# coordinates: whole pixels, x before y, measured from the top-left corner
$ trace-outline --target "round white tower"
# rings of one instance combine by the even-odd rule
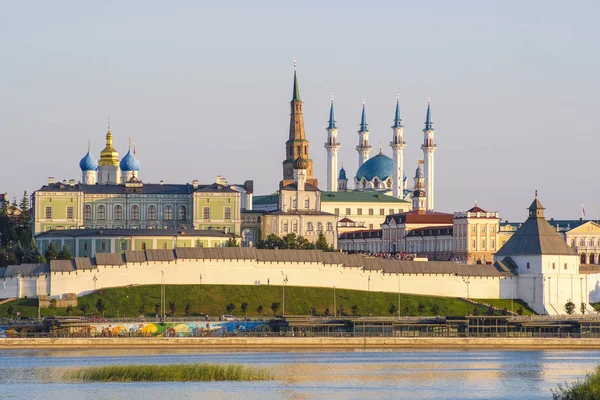
[[[358,167],[362,166],[369,158],[371,147],[369,143],[369,136],[368,125],[366,121],[365,100],[363,96],[362,114],[360,128],[358,132],[359,136],[359,142],[356,148],[359,156],[359,160]]]
[[[132,154],[130,147],[127,153],[123,158],[120,163],[120,169],[122,173],[122,182],[128,182],[134,178],[135,180],[139,179],[140,162],[136,157],[135,146]]]
[[[403,191],[404,187],[403,155],[403,150],[406,144],[403,140],[403,128],[400,116],[399,99],[399,95],[397,92],[397,101],[394,121],[394,125],[391,127],[393,131],[393,137],[390,146],[392,147],[393,161],[393,181],[392,186],[393,192],[393,196],[400,199],[404,197]]]
[[[327,191],[336,191],[336,178],[338,161],[337,163],[337,153],[340,146],[337,137],[338,127],[337,129],[334,113],[334,104],[333,93],[332,95],[330,109],[329,123],[327,129],[328,136],[327,141],[324,146],[327,151]]]
[[[424,160],[424,168],[425,190],[427,194],[427,210],[434,210],[434,154],[437,149],[434,140],[434,135],[435,131],[432,126],[430,103],[430,99],[428,99],[428,104],[424,131],[424,142],[421,148],[423,150]]]
[[[81,159],[79,165],[82,172],[82,183],[86,185],[95,185],[97,182],[97,175],[98,163],[96,159],[91,155],[91,150],[88,145],[88,151],[86,155]]]

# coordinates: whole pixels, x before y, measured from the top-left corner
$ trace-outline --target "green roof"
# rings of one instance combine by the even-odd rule
[[[278,195],[279,194],[275,193],[274,194],[266,195],[253,196],[253,197],[252,201],[253,205],[276,204],[278,204]]]
[[[368,202],[391,203],[410,204],[410,201],[403,200],[387,195],[380,193],[377,191],[347,191],[343,192],[339,191],[323,191],[321,195],[321,202]]]

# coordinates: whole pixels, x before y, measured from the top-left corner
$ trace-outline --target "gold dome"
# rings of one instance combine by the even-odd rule
[[[106,147],[101,151],[100,155],[99,166],[119,166],[118,152],[113,148],[112,143],[112,134],[109,129],[106,135]]]

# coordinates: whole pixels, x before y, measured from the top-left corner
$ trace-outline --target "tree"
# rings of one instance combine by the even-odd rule
[[[90,305],[86,302],[83,302],[79,303],[78,308],[85,314],[83,315],[88,315],[89,309],[90,309]]]
[[[228,313],[229,314],[233,314],[234,311],[236,307],[234,303],[232,302],[231,302],[226,305],[226,309]]]
[[[273,310],[273,312],[275,316],[277,312],[280,307],[280,303],[278,302],[273,302],[271,306],[272,312]]]
[[[54,311],[56,309],[57,305],[57,301],[54,297],[53,299],[51,299],[49,304],[49,308]]]
[[[564,309],[566,313],[570,315],[574,313],[575,311],[576,306],[575,305],[570,299],[564,306]]]
[[[395,303],[391,303],[388,309],[388,310],[391,316],[392,315],[396,314],[397,310],[397,307]]]
[[[333,250],[332,246],[330,246],[323,232],[319,232],[318,237],[315,243],[315,246],[317,250],[327,251],[331,251]]]
[[[351,307],[352,313],[353,316],[357,316],[358,314],[358,304],[357,306],[356,304]]]
[[[329,316],[330,315],[330,311],[329,308],[325,308],[324,313],[325,316]]]
[[[12,316],[14,313],[14,308],[12,304],[7,307],[7,311],[8,315],[12,317]]]
[[[262,316],[263,311],[264,307],[261,305],[260,304],[257,308],[257,310],[258,314]]]
[[[25,228],[29,226],[30,221],[31,217],[29,197],[27,191],[24,191],[23,196],[19,204],[19,208],[21,209],[21,213],[19,217],[19,224],[20,222],[21,227]]]
[[[96,306],[95,306],[98,313],[101,313],[104,318],[104,314],[107,308],[107,302],[101,297],[97,299]]]
[[[488,306],[488,308],[486,312],[486,315],[491,316],[495,314],[495,310],[492,305]]]
[[[191,311],[191,305],[188,301],[185,305],[185,315],[188,316],[190,315]]]
[[[417,312],[422,316],[426,308],[425,304],[421,303],[418,303]]]
[[[139,307],[138,309],[139,315],[143,316],[144,314],[145,316],[145,305],[143,302]]]
[[[432,314],[437,316],[440,315],[440,308],[438,304],[436,303],[431,306],[430,305],[430,309],[432,313]]]
[[[474,307],[473,311],[473,315],[478,316],[480,313],[480,311],[478,307]]]
[[[158,315],[161,307],[161,304],[159,303],[155,303],[154,306],[154,311],[155,315]]]
[[[502,311],[502,315],[505,316],[509,315],[509,312],[507,308],[505,307]]]
[[[582,302],[580,306],[580,308],[581,314],[585,314],[586,312],[586,303]]]
[[[43,263],[45,262],[45,258],[41,255],[40,251],[34,239],[31,239],[30,245],[29,246],[25,252],[24,257],[24,262],[27,263]]]
[[[175,313],[177,308],[175,302],[169,302],[168,306],[172,316],[175,316]]]
[[[517,310],[517,314],[520,316],[522,316],[524,311],[521,305]]]
[[[234,238],[229,238],[227,242],[225,243],[225,247],[240,247],[239,241]]]
[[[410,305],[406,305],[404,308],[405,315],[408,316],[412,315],[413,311],[412,307]]]
[[[247,315],[248,305],[248,303],[247,302],[243,302],[241,305],[241,311],[246,315]]]
[[[58,253],[55,246],[53,242],[49,242],[51,243],[49,244],[44,255],[46,259],[47,263],[48,262],[52,260],[56,260],[58,256]]]
[[[68,314],[70,316],[73,310],[73,307],[70,305],[69,304],[66,308],[66,311]]]
[[[60,252],[58,254],[57,259],[60,260],[70,260],[72,259],[72,255],[66,245],[64,245]]]
[[[266,240],[258,240],[257,243],[257,248],[262,249],[283,249],[285,248],[285,244],[283,240],[278,236],[274,234],[270,234],[264,239]]]
[[[313,316],[314,316],[316,311],[314,307],[311,307],[309,310],[310,315]]]

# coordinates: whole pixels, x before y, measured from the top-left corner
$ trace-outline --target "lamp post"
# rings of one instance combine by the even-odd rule
[[[370,281],[371,279],[369,274],[368,279],[368,315],[369,317],[371,313],[370,312]]]
[[[202,274],[200,274],[199,277],[199,313],[200,317],[202,313],[201,310],[201,293],[202,278]]]
[[[470,281],[468,277],[462,277],[463,282],[466,284],[467,290],[467,301],[469,298],[469,287]]]
[[[286,284],[288,281],[288,277],[281,271],[283,282],[282,291],[283,289],[283,294],[282,299],[283,297],[282,304],[282,315],[285,316],[285,288]]]
[[[333,286],[333,292],[334,296],[333,301],[334,299],[334,317],[337,318],[337,314],[336,297],[336,288],[337,287]]]

